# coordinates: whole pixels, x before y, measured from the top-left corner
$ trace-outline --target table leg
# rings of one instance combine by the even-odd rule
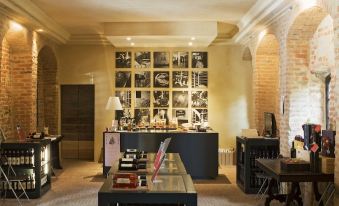
[[[269,179],[268,185],[268,189],[267,193],[268,197],[267,197],[265,202],[265,206],[269,206],[271,201],[274,199],[273,191],[274,183],[277,182],[273,179],[271,179],[270,181]]]
[[[287,196],[286,201],[286,206],[288,206],[293,202],[291,201],[295,200],[297,201],[299,206],[302,206],[303,205],[302,200],[301,196],[300,198],[301,193],[300,186],[298,182],[292,182],[292,186],[291,191]]]
[[[316,200],[319,201],[321,197],[321,194],[319,192],[318,183],[316,182],[312,182],[313,189],[315,197]],[[319,206],[323,206],[323,202],[322,199],[319,203]]]

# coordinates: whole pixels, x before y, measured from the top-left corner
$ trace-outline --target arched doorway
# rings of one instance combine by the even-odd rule
[[[49,47],[45,45],[38,54],[38,60],[37,83],[37,131],[44,131],[44,127],[48,127],[51,134],[57,134],[58,122],[58,99],[57,76],[57,60],[53,50]]]
[[[288,154],[288,148],[295,135],[303,135],[302,124],[307,123],[314,123],[321,124],[325,129],[325,82],[326,76],[330,74],[333,78],[330,84],[331,92],[330,90],[329,110],[334,111],[334,92],[333,90],[335,82],[335,64],[333,20],[324,9],[317,7],[312,7],[301,13],[295,20],[290,28],[287,39],[287,65],[286,88],[287,92],[286,111],[288,131],[286,135],[288,138],[282,140],[281,144],[286,146],[282,148],[284,154]],[[332,112],[330,116],[331,125],[335,125],[335,114]]]
[[[275,114],[277,125],[279,125],[280,118],[279,109],[279,78],[280,74],[279,63],[279,42],[273,34],[266,34],[261,40],[258,47],[256,51],[255,66],[254,78],[255,110],[255,121],[257,130],[262,134],[264,127],[264,112],[270,112]]]

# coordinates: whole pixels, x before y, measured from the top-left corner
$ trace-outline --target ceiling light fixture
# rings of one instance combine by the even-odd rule
[[[196,38],[195,37],[191,37],[191,39],[193,42]]]
[[[42,29],[38,29],[35,31],[40,32],[44,32],[44,30]]]
[[[188,45],[191,46],[194,44],[191,42],[189,42]]]
[[[130,45],[133,46],[136,44],[133,42],[131,42]]]
[[[10,29],[12,29],[14,31],[21,31],[23,28],[24,27],[20,24],[14,21],[11,21],[10,24]]]
[[[131,41],[131,37],[127,37],[126,39],[127,41]]]

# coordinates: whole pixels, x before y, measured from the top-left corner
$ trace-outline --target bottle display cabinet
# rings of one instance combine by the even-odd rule
[[[1,143],[1,155],[5,155],[7,158],[7,162],[4,162],[2,166],[6,174],[14,175],[9,169],[9,165],[11,165],[15,172],[16,176],[20,176],[22,180],[21,183],[30,198],[38,198],[48,191],[51,187],[51,165],[50,146],[51,140],[47,139],[35,140],[31,140],[29,139],[24,141],[14,140],[9,139]],[[18,182],[11,182],[12,186],[14,190],[20,190]],[[4,183],[0,185],[0,190],[9,190],[9,186]],[[7,197],[11,197],[12,192],[7,191]]]
[[[260,158],[269,159],[273,159],[278,157],[279,153],[279,138],[269,138],[259,137],[255,138],[237,137],[236,140],[237,159],[236,170],[236,178],[237,184],[245,193],[250,194],[256,194],[264,182],[265,179],[263,171],[257,167],[255,159]]]

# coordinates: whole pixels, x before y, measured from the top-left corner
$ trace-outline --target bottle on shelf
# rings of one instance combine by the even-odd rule
[[[25,155],[25,165],[29,166],[30,164],[30,154],[29,150],[26,150]]]
[[[16,152],[16,165],[20,165],[21,159],[20,151],[18,149]]]
[[[21,165],[25,165],[25,157],[24,150],[21,150],[20,163]]]
[[[32,173],[31,178],[31,186],[34,191],[35,188],[35,175],[36,174]]]
[[[291,146],[290,152],[291,158],[296,158],[296,150],[294,146],[294,141],[292,141],[292,148]]]
[[[29,158],[30,156],[29,161],[30,166],[34,166],[34,149],[31,149],[30,151]]]

